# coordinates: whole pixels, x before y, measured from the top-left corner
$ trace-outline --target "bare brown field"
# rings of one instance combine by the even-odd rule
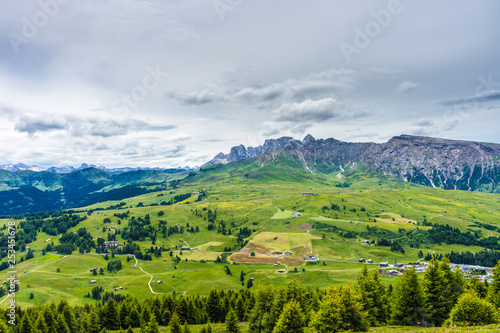
[[[304,223],[298,226],[287,226],[287,229],[291,229],[302,230],[306,231],[307,230],[311,230],[312,228],[312,226],[308,223]]]

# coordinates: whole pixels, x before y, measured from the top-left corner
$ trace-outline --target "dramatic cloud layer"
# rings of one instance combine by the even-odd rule
[[[500,3],[495,0],[485,0],[480,3],[446,0],[437,2],[371,1],[337,1],[323,0],[308,2],[299,0],[255,1],[203,0],[5,1],[0,12],[0,148],[0,164],[22,162],[41,166],[88,163],[110,166],[156,166],[171,167],[202,164],[220,151],[228,151],[232,145],[260,145],[267,138],[288,135],[300,138],[309,133],[318,138],[332,137],[343,140],[380,142],[399,134],[429,135],[458,139],[499,142],[500,102],[500,25],[498,18]]]

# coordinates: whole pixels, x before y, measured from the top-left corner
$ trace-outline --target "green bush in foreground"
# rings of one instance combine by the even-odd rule
[[[498,323],[500,318],[498,312],[491,303],[481,298],[473,292],[469,292],[462,295],[451,312],[449,321],[454,324],[461,325],[486,325],[496,323]]]

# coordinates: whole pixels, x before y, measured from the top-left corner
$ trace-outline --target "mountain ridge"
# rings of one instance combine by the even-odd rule
[[[91,164],[83,163],[79,167],[75,167],[70,165],[60,167],[52,166],[47,168],[43,168],[36,165],[27,165],[23,163],[17,163],[15,164],[0,164],[0,170],[4,170],[13,172],[20,171],[27,171],[42,172],[44,171],[54,173],[60,173],[65,174],[89,168],[94,168],[102,170],[106,172],[114,174],[133,171],[144,170],[157,170],[159,171],[176,169],[177,170],[192,170],[196,169],[188,166],[182,167],[172,168],[150,167],[124,167],[108,168],[104,166],[99,166]]]
[[[334,172],[343,170],[346,166],[359,163],[366,165],[372,170],[410,182],[428,186],[471,191],[479,191],[500,193],[500,144],[407,135],[405,134],[393,137],[384,143],[362,142],[346,142],[331,138],[323,139],[316,139],[308,134],[302,141],[289,137],[283,137],[276,139],[267,139],[262,146],[246,148],[242,145],[232,147],[229,154],[220,153],[201,167],[222,163],[222,164],[254,158],[275,151],[284,151],[303,163],[304,169],[313,172]]]

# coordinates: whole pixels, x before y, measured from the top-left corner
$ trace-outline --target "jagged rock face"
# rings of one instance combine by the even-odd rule
[[[357,163],[365,164],[373,170],[411,182],[448,189],[473,190],[481,190],[493,192],[500,192],[500,145],[494,144],[405,135],[397,136],[382,144],[370,143],[356,143],[344,142],[330,138],[316,140],[310,134],[301,141],[288,137],[266,140],[263,146],[246,148],[242,145],[232,148],[230,153],[226,155],[221,153],[204,165],[210,165],[243,160],[260,156],[265,160],[265,154],[274,151],[283,151],[297,160],[302,162],[304,168],[312,172],[329,172],[337,170],[342,170],[347,166]]]

